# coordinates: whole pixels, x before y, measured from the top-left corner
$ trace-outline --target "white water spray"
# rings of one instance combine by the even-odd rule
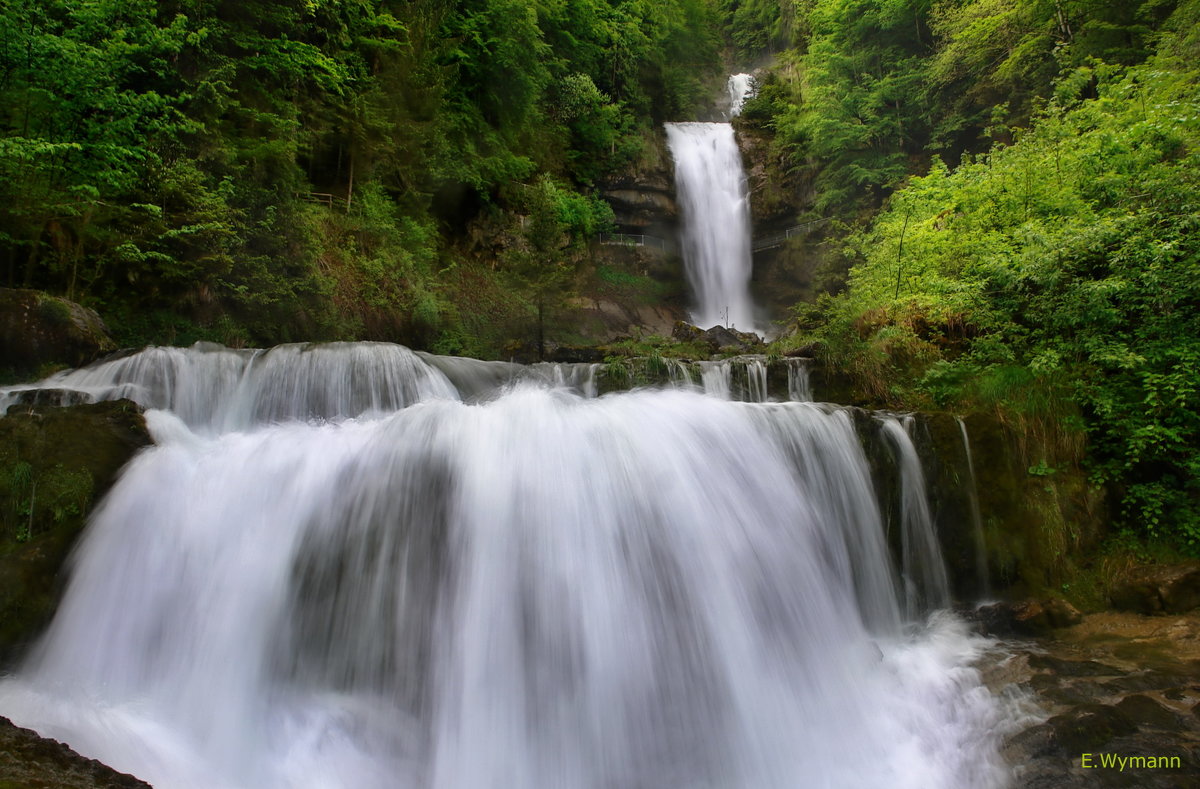
[[[244,369],[219,387],[200,371],[277,353],[204,351],[182,362],[167,352],[143,359],[142,381],[159,381],[173,369],[170,406],[192,414],[190,424],[170,410],[148,412],[156,445],[135,459],[97,512],[77,553],[71,583],[51,628],[19,674],[0,684],[0,713],[161,787],[475,789],[725,789],[1003,787],[1008,775],[996,752],[1003,716],[971,667],[981,645],[946,613],[905,619],[901,577],[889,555],[868,469],[848,411],[806,403],[740,404],[687,390],[642,391],[588,399],[562,384],[586,387],[587,371],[531,372],[523,384],[492,363],[454,363],[377,345],[328,347],[332,369],[378,353],[407,369],[386,387],[364,369],[350,376],[336,399],[304,351],[283,353],[269,387],[253,388]],[[914,458],[906,432],[893,419],[884,426],[906,463]],[[222,407],[192,408],[203,396],[260,419],[228,420]],[[920,497],[918,473],[904,478]]]

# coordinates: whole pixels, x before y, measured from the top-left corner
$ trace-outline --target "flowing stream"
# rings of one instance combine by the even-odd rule
[[[972,665],[987,645],[945,610],[944,576],[911,443],[901,421],[879,417],[904,483],[904,551],[893,560],[867,460],[849,411],[807,402],[739,403],[688,386],[594,397],[594,366],[512,366],[433,357],[378,343],[253,350],[156,349],[56,377],[50,384],[95,397],[131,395],[146,403],[155,445],[136,457],[95,513],[75,556],[69,586],[51,627],[17,674],[0,683],[0,713],[161,788],[387,787],[401,789],[727,789],[1004,787],[1009,779],[997,745],[1011,721]],[[766,379],[747,367],[748,387],[766,399]]]

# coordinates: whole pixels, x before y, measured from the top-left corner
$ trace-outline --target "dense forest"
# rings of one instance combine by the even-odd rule
[[[902,407],[995,408],[1071,461],[1086,435],[1090,481],[1112,493],[1115,520],[1132,534],[1166,536],[1200,550],[1200,185],[1200,35],[1200,3],[981,0],[977,2],[828,2],[816,0],[762,25],[771,4],[742,5],[732,15],[731,38],[745,49],[779,46],[778,63],[747,112],[747,120],[773,130],[781,159],[816,180],[816,209],[840,220],[828,294],[799,308],[790,345],[818,341],[828,364],[849,368],[880,401]],[[1041,459],[1030,473],[1053,476],[1055,463]]]
[[[595,177],[638,158],[651,131],[666,118],[685,114],[706,90],[701,80],[718,72],[719,37],[713,10],[700,0],[605,2],[287,0],[277,1],[5,0],[0,29],[0,189],[4,189],[0,233],[6,285],[47,289],[101,309],[124,343],[209,338],[232,344],[339,338],[397,339],[450,351],[495,353],[488,330],[520,315],[565,271],[566,248],[603,228],[611,212],[589,193]],[[468,220],[505,213],[537,218],[514,230],[521,239],[503,265],[470,266],[461,243]]]
[[[0,23],[0,283],[58,293],[98,309],[123,344],[211,339],[234,345],[313,339],[388,339],[443,352],[492,357],[550,301],[562,302],[576,289],[587,241],[613,221],[597,189],[605,180],[653,157],[661,123],[694,117],[731,69],[755,69],[757,89],[737,125],[767,136],[779,180],[809,184],[816,199],[797,208],[796,222],[824,219],[821,296],[797,306],[773,353],[813,346],[825,363],[849,371],[879,404],[908,408],[995,409],[1070,458],[1086,440],[1091,481],[1111,489],[1114,514],[1132,535],[1165,537],[1200,551],[1200,95],[1200,2],[1189,0],[465,0],[176,0],[4,0]],[[1047,456],[1030,473],[1052,476],[1058,459]]]

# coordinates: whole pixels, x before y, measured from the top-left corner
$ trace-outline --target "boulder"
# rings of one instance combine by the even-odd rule
[[[79,367],[117,349],[105,325],[96,312],[73,302],[33,290],[0,288],[0,368],[8,368],[19,373],[33,372],[43,365],[55,363]]]
[[[1072,626],[1080,623],[1083,618],[1082,613],[1069,603],[1059,598],[1029,599],[1012,602],[1002,602],[980,607],[967,615],[975,619],[984,634],[996,636],[1014,636],[1043,635],[1053,630]]]
[[[1148,614],[1178,614],[1200,607],[1200,560],[1170,565],[1149,565],[1137,567],[1129,571],[1113,585],[1109,596],[1113,605],[1116,609]]]
[[[757,334],[739,331],[718,325],[705,330],[680,320],[675,325],[672,335],[674,339],[684,342],[694,342],[707,345],[713,353],[722,352],[744,353],[749,352],[761,352],[764,348],[763,340]]]

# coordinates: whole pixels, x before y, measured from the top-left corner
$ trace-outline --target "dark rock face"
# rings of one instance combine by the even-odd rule
[[[672,158],[667,148],[665,133],[659,132],[655,136],[644,160],[624,172],[618,173],[598,184],[601,194],[613,209],[615,222],[622,232],[646,234],[672,240],[676,237],[678,222],[678,208],[676,204]]]
[[[603,196],[613,208],[619,224],[624,227],[635,228],[650,228],[667,224],[676,220],[678,216],[678,208],[671,194],[648,184],[640,183],[604,191]]]
[[[62,408],[20,405],[11,407],[9,415],[0,419],[0,665],[12,661],[50,619],[57,601],[60,568],[84,526],[90,507],[109,489],[121,469],[140,448],[151,443],[139,406],[129,401],[123,400]]]
[[[8,368],[20,372],[30,372],[47,363],[58,363],[70,366],[80,366],[117,349],[98,313],[72,302],[31,290],[13,289],[0,289],[0,368]]]
[[[813,220],[816,191],[811,177],[775,148],[772,133],[753,126],[735,121],[736,135],[746,173],[754,241],[778,237],[786,231],[794,231],[794,235],[781,243],[755,251],[751,290],[756,303],[765,308],[771,320],[786,319],[792,306],[799,302],[810,302],[844,278],[844,273],[830,271],[830,263],[838,257],[826,242],[825,222]]]
[[[1051,458],[1050,464],[1056,467],[1052,476],[1039,476],[1029,469],[1036,461],[1020,431],[992,414],[978,413],[962,416],[962,424],[952,415],[944,413],[917,414],[914,437],[923,460],[939,536],[956,596],[960,599],[979,599],[977,533],[982,532],[990,591],[1015,600],[1028,596],[1044,601],[1048,591],[1073,580],[1073,558],[1087,555],[1099,542],[1108,525],[1103,491],[1090,487],[1085,473],[1068,459]],[[826,399],[820,367],[814,369],[813,386],[818,398]],[[970,466],[963,435],[965,426],[970,450]],[[973,509],[979,514],[979,529],[973,525]]]
[[[1113,606],[1118,609],[1147,614],[1173,614],[1187,612],[1200,606],[1200,561],[1171,565],[1157,565],[1141,566],[1132,570],[1114,586],[1110,593]]]
[[[150,785],[130,775],[117,772],[97,761],[83,757],[60,742],[40,737],[36,732],[16,726],[6,718],[0,717],[0,789],[121,789],[150,789]]]
[[[752,218],[756,234],[765,234],[775,230],[783,230],[798,223],[796,217],[802,212],[812,208],[817,195],[811,179],[798,173],[793,162],[773,145],[773,134],[740,122],[735,123],[736,137],[746,173]]]

